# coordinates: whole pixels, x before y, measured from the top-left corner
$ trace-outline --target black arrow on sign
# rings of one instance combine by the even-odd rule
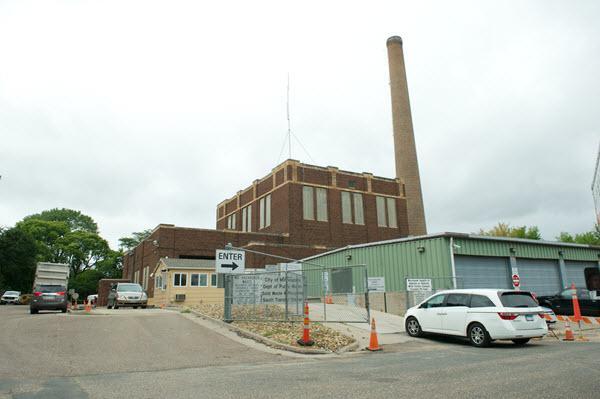
[[[240,266],[233,262],[230,264],[222,264],[221,267],[224,268],[230,268],[232,271],[238,268]]]

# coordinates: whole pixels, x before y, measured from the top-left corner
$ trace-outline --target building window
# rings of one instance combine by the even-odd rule
[[[227,219],[227,228],[231,230],[235,230],[237,228],[236,221],[236,215],[234,212],[233,214],[228,216]]]
[[[176,287],[183,287],[187,286],[187,274],[185,273],[174,273],[173,276],[173,286]]]
[[[155,277],[155,289],[161,289],[162,287],[162,276],[161,274],[157,274]]]
[[[314,206],[313,199],[314,195],[313,191],[313,187],[307,186],[303,186],[303,218],[306,220],[314,220]]]
[[[354,223],[358,225],[364,225],[364,211],[362,194],[356,193],[353,194],[354,206]]]
[[[341,193],[342,215],[342,222],[347,224],[351,224],[352,222],[351,196],[352,195],[348,192],[342,191]]]
[[[328,220],[327,215],[327,189],[323,188],[316,188],[316,193],[317,215],[317,221],[322,221],[326,222]]]
[[[161,290],[162,288],[163,291],[167,289],[167,283],[168,279],[167,277],[167,273],[166,271],[161,273],[162,286]]]
[[[205,273],[192,273],[190,276],[190,286],[195,287],[206,287],[207,285],[207,274]]]
[[[271,196],[270,194],[260,199],[259,204],[259,228],[262,229],[270,226],[271,220]]]
[[[341,194],[342,216],[342,222],[346,224],[353,224],[364,225],[364,218],[363,203],[362,194],[357,193],[353,193],[342,191]]]
[[[252,230],[252,209],[251,205],[248,206],[242,209],[242,231],[245,232],[251,232]]]
[[[218,281],[217,274],[211,274],[211,287],[217,287],[218,283]]]
[[[142,285],[144,290],[147,290],[148,286],[149,278],[149,266],[146,266],[143,270],[143,283]]]
[[[395,198],[387,198],[387,208],[388,222],[388,226],[391,228],[397,228],[396,204],[396,202]]]
[[[377,196],[376,198],[377,218],[378,226],[383,227],[387,227],[385,203],[385,198],[383,197]]]

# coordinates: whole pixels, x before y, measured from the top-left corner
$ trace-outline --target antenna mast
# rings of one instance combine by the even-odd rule
[[[288,159],[292,159],[291,152],[292,154],[292,148],[291,150],[292,142],[291,134],[290,113],[289,100],[290,82],[289,73],[288,71],[287,80],[287,101],[286,105],[287,111],[288,135]]]

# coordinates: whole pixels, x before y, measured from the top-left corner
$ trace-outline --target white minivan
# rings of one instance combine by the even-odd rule
[[[405,327],[408,334],[414,337],[422,336],[426,332],[453,335],[467,337],[473,346],[483,347],[489,345],[492,340],[512,340],[515,344],[522,345],[527,343],[531,338],[542,337],[548,333],[547,325],[543,316],[544,310],[539,305],[530,292],[524,291],[489,289],[464,289],[458,290],[443,291],[433,295],[418,305],[409,309],[405,315]]]

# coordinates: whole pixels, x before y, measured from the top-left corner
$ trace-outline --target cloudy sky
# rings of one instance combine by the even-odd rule
[[[477,231],[502,221],[517,225],[539,225],[544,238],[551,239],[561,231],[579,232],[591,229],[595,218],[590,188],[600,137],[600,3],[596,1],[401,2],[301,1],[289,6],[285,2],[113,1],[0,1],[0,225],[10,226],[27,215],[55,207],[75,208],[93,217],[114,247],[121,236],[163,223],[214,229],[216,204],[267,173],[288,155],[280,152],[286,136],[286,80],[290,73],[291,128],[306,150],[294,140],[291,157],[309,163],[393,177],[394,166],[386,40],[390,35],[402,35],[429,231]]]

